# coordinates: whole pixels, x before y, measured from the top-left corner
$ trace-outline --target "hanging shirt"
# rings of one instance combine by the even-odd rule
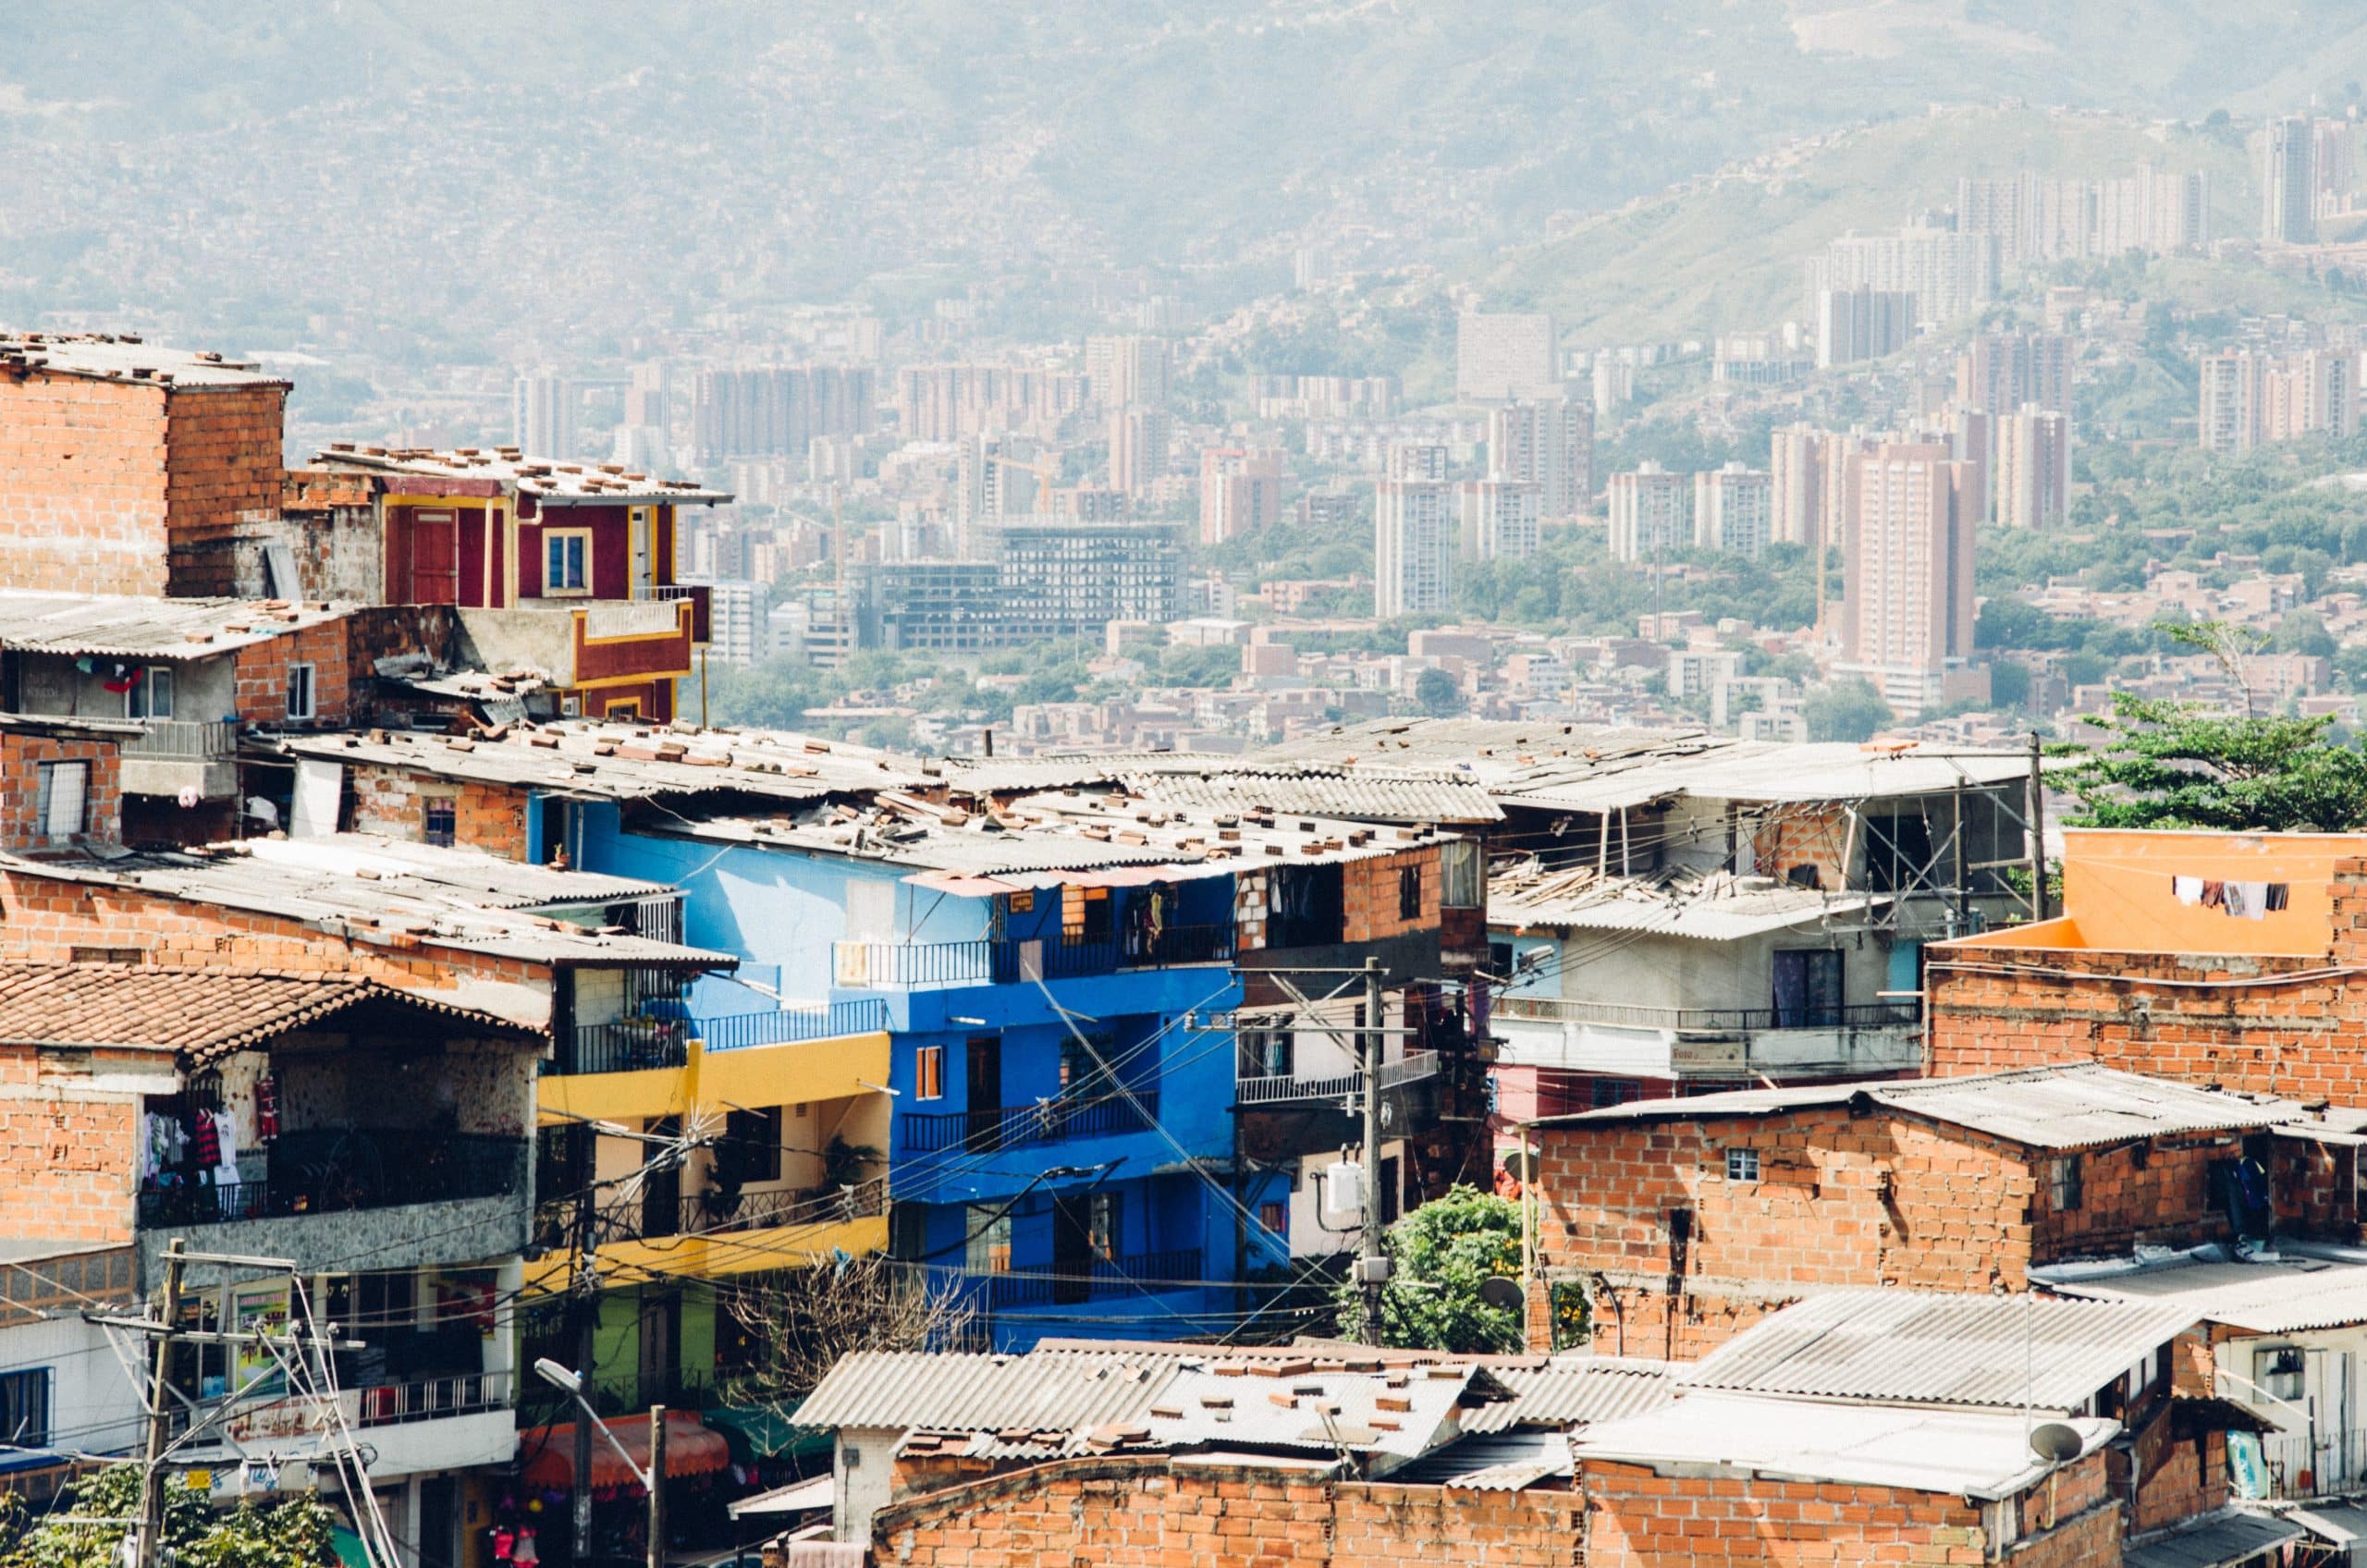
[[[191,1161],[202,1169],[211,1169],[220,1163],[221,1152],[218,1131],[210,1113],[200,1111],[195,1114],[190,1141]]]
[[[241,1181],[237,1162],[238,1126],[234,1116],[227,1110],[212,1112],[210,1118],[217,1146],[218,1158],[215,1170],[215,1185],[236,1185]]]

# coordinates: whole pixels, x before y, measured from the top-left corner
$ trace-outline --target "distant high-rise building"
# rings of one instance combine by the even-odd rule
[[[2264,152],[2263,239],[2274,242],[2306,244],[2316,239],[2319,179],[2316,160],[2318,140],[2313,121],[2308,116],[2285,116],[2267,121]]]
[[[1647,460],[1635,472],[1611,475],[1607,484],[1608,544],[1610,554],[1618,560],[1637,561],[1688,545],[1692,536],[1686,510],[1693,488],[1688,476],[1671,472],[1656,462]]]
[[[2067,410],[2070,406],[2072,339],[2059,333],[1977,334],[1956,360],[1955,395],[1959,405],[2002,414],[2032,403],[2048,410]]]
[[[1846,552],[1841,669],[1870,679],[1896,713],[1909,717],[1945,700],[1948,674],[1963,669],[1972,651],[1974,614],[1974,542],[1977,524],[1987,509],[1980,464],[1956,460],[1944,444],[1892,440],[1850,459],[1852,497]]]
[[[1088,337],[1085,346],[1085,366],[1095,399],[1105,409],[1115,410],[1131,405],[1164,409],[1170,404],[1172,355],[1168,339],[1146,336]]]
[[[2359,355],[2353,351],[2312,350],[2283,359],[2246,349],[2203,355],[2200,376],[2199,440],[2205,450],[2226,455],[2241,454],[2260,445],[2286,442],[2317,434],[2342,440],[2356,433],[2359,423]]]
[[[2204,450],[2222,455],[2236,455],[2250,451],[2259,439],[2258,383],[2263,358],[2249,351],[2236,350],[2203,355],[2200,364],[2199,443]]]
[[[1452,608],[1453,570],[1459,532],[1452,487],[1444,479],[1385,477],[1376,486],[1375,537],[1375,611],[1381,618],[1442,612]]]
[[[1005,431],[967,435],[956,443],[956,462],[951,522],[956,554],[963,559],[982,558],[990,549],[996,527],[1006,519],[1030,517],[1038,513],[1043,472],[1034,442]]]
[[[1538,482],[1493,475],[1485,479],[1465,482],[1456,487],[1459,516],[1459,547],[1462,557],[1468,560],[1527,559],[1536,555],[1539,545],[1543,487]]]
[[[709,656],[716,663],[742,668],[768,661],[775,654],[774,631],[770,620],[772,586],[769,582],[749,578],[705,579],[710,596],[710,630]]]
[[[670,425],[671,413],[669,368],[663,361],[654,361],[635,365],[632,369],[626,391],[622,424],[649,427],[663,431]]]
[[[1491,475],[1539,485],[1539,503],[1542,517],[1559,519],[1578,515],[1591,503],[1593,489],[1593,412],[1587,404],[1565,397],[1551,399],[1513,402],[1490,410],[1490,468]]]
[[[513,386],[513,441],[525,454],[568,459],[577,458],[575,419],[578,392],[572,382],[553,373],[539,371],[517,377]]]
[[[1826,449],[1833,437],[1828,433],[1805,423],[1778,427],[1772,435],[1770,468],[1770,541],[1812,546],[1823,540],[1827,463]]]
[[[1282,485],[1285,469],[1284,453],[1275,448],[1210,447],[1202,451],[1200,472],[1200,543],[1213,545],[1240,535],[1267,530],[1281,522]]]
[[[1130,406],[1118,409],[1110,415],[1110,487],[1131,499],[1141,497],[1168,472],[1172,426],[1170,414],[1162,409]]]
[[[2131,251],[2161,255],[2204,248],[2211,239],[2208,177],[2204,172],[2174,173],[2148,167],[2124,178],[2094,179],[2044,176],[2030,171],[1992,178],[1958,178],[1955,219],[1959,233],[1989,235],[1997,245],[2000,267],[2071,259],[2111,258]]]
[[[1519,314],[1466,312],[1458,320],[1456,396],[1467,401],[1497,401],[1544,397],[1560,392],[1558,336],[1553,316],[1543,314]]]
[[[1001,363],[944,363],[905,366],[897,371],[894,401],[900,430],[906,440],[950,441],[984,429],[1024,429],[1046,435],[1065,417],[1079,410],[1089,398],[1089,379],[1084,373]]]
[[[1401,439],[1389,442],[1383,455],[1383,477],[1387,479],[1443,482],[1448,477],[1449,453],[1445,443],[1427,440]]]
[[[2033,402],[1992,421],[1993,511],[1997,521],[2006,526],[2033,529],[2057,526],[2067,520],[2069,511],[2071,433],[2069,415]]]
[[[1902,292],[1915,295],[1917,322],[1945,325],[1969,314],[1995,295],[1999,252],[1995,235],[1960,232],[1929,224],[1912,224],[1892,234],[1849,235],[1833,241],[1808,266],[1808,297],[1811,305],[1822,290]]]
[[[692,438],[693,453],[702,463],[771,456],[806,457],[816,438],[865,435],[877,428],[876,376],[867,367],[830,365],[791,365],[702,371],[692,389]]]
[[[1913,341],[1917,313],[1916,297],[1908,292],[1868,288],[1820,289],[1816,299],[1816,365],[1823,369],[1886,357],[1907,347]]]
[[[1694,542],[1697,546],[1755,557],[1760,556],[1772,537],[1773,492],[1771,473],[1734,460],[1716,471],[1694,474]]]

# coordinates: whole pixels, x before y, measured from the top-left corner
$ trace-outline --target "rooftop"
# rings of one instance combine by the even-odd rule
[[[694,481],[659,478],[616,464],[580,463],[526,457],[516,447],[398,448],[337,444],[317,455],[315,468],[356,471],[408,479],[485,482],[549,505],[658,503],[713,504],[730,501],[730,494],[704,488]]]
[[[2176,1304],[2082,1302],[1883,1288],[1831,1291],[1813,1295],[1753,1325],[1678,1375],[1687,1387],[1778,1395],[2004,1407],[2033,1406],[2056,1413],[2075,1410],[2135,1364],[2192,1325],[2197,1316]]]
[[[1502,813],[1475,778],[1441,769],[1413,769],[1392,773],[1293,762],[1271,756],[1240,757],[1192,753],[1133,753],[1100,755],[964,760],[950,763],[949,783],[956,795],[1014,795],[1045,790],[1112,789],[1170,805],[1225,811],[1258,810],[1392,823],[1482,823],[1501,820]]]
[[[2068,1150],[2167,1134],[2264,1128],[2302,1119],[2302,1109],[2287,1102],[2256,1100],[2228,1093],[2079,1062],[1952,1078],[1800,1085],[1640,1101],[1540,1120],[1539,1125],[1772,1116],[1797,1110],[1862,1106],[1918,1116],[2032,1147]]]
[[[0,644],[16,651],[130,659],[179,661],[207,657],[340,619],[358,606],[340,603],[215,598],[163,598],[62,594],[0,590]]]
[[[430,1014],[500,1033],[517,1033],[515,1025],[493,1015],[456,1007],[357,974],[251,969],[174,969],[111,963],[47,964],[0,962],[0,1043],[171,1051],[196,1067],[295,1030],[315,1027],[358,1009],[386,1007],[409,1015]]]
[[[254,364],[228,360],[220,354],[166,348],[129,335],[0,334],[0,374],[30,370],[92,378],[190,387],[289,386],[286,378],[263,372]]]
[[[1773,878],[1676,870],[1630,877],[1599,873],[1588,867],[1546,872],[1532,863],[1490,877],[1488,908],[1490,924],[1522,928],[1634,931],[1714,941],[1733,940],[1808,925],[1827,917],[1858,914],[1891,901],[1882,894],[1832,894]]]
[[[1929,1409],[1890,1404],[1856,1404],[1706,1392],[1687,1395],[1657,1411],[1588,1427],[1572,1436],[1570,1445],[1579,1462],[1606,1461],[1654,1467],[1704,1467],[1765,1479],[1881,1486],[1984,1500],[2013,1497],[2045,1478],[2055,1467],[2033,1455],[2020,1414]],[[2095,1451],[2121,1429],[2116,1421],[2084,1418],[2066,1422],[2081,1439],[2079,1458]]]
[[[2035,1272],[2039,1281],[2058,1294],[2094,1301],[2146,1305],[2253,1334],[2286,1334],[2367,1323],[2367,1252],[2281,1243],[2275,1260],[2235,1261],[2218,1245],[2201,1248],[2156,1262],[2134,1260],[2106,1271],[2094,1265],[2070,1265]]]

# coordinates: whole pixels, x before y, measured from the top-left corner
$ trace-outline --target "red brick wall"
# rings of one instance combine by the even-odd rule
[[[6,554],[9,586],[46,591],[154,595],[166,592],[166,425],[165,388],[151,385],[36,374],[22,380],[0,374],[0,546]]]
[[[1374,941],[1438,927],[1440,921],[1441,879],[1437,847],[1429,847],[1348,862],[1343,864],[1343,940],[1350,942]],[[1401,915],[1401,872],[1410,866],[1420,879],[1419,911],[1412,919]]]
[[[40,767],[43,763],[81,761],[88,764],[83,821],[86,837],[104,843],[121,839],[121,801],[117,746],[114,741],[68,740],[27,733],[0,734],[0,848],[19,849],[45,844],[39,811]]]
[[[2206,1166],[2238,1151],[2215,1139],[2164,1140],[2139,1157],[2128,1147],[2082,1154],[2080,1207],[2060,1214],[2053,1210],[2046,1156],[1959,1130],[1882,1111],[1859,1118],[1835,1107],[1772,1117],[1604,1123],[1541,1128],[1538,1253],[1544,1280],[1597,1280],[1593,1345],[1600,1352],[1689,1358],[1710,1351],[1778,1305],[1818,1287],[1893,1284],[1963,1292],[2024,1288],[2031,1263],[2124,1250],[2140,1239],[2191,1243],[2221,1233],[2209,1201]],[[1672,1291],[1672,1209],[1692,1214],[1683,1280]],[[1726,1180],[1726,1151],[1755,1150],[1760,1175],[1756,1183]],[[1531,1347],[1547,1348],[1546,1285],[1530,1301]]]
[[[1681,1477],[1657,1475],[1645,1466],[1587,1462],[1581,1478],[1587,1502],[1584,1568],[1641,1568],[1740,1563],[1856,1565],[1891,1562],[1980,1564],[1992,1559],[1986,1510],[1958,1497],[1890,1488],[1735,1477]],[[2045,1486],[2022,1500],[2023,1537],[2007,1560],[2018,1568],[2119,1562],[2120,1513],[2107,1499],[2103,1454],[2095,1454],[2073,1466],[2057,1481],[2051,1504]]]
[[[290,663],[313,664],[315,722],[325,727],[340,726],[348,721],[352,695],[348,659],[349,633],[342,622],[331,620],[242,648],[235,655],[234,675],[239,717],[249,723],[276,723],[287,720],[288,672]]]
[[[1036,1568],[1040,1564],[1098,1568],[1190,1568],[1228,1563],[1349,1568],[1392,1563],[1560,1565],[1580,1562],[1581,1501],[1570,1491],[1480,1492],[1359,1483],[1328,1483],[1303,1472],[1234,1465],[1201,1467],[1159,1457],[1058,1462],[958,1487],[887,1509],[875,1518],[874,1561],[886,1568]]]
[[[354,766],[348,774],[353,806],[351,829],[413,842],[424,842],[424,805],[431,793],[451,798],[455,808],[455,843],[519,861],[528,860],[526,827],[528,790],[482,783],[430,784],[399,769]]]
[[[181,595],[227,595],[236,593],[235,560],[218,546],[237,532],[240,521],[278,514],[284,465],[282,447],[285,386],[264,385],[213,388],[177,387],[166,401],[166,478],[172,554],[169,592]]]
[[[1761,875],[1785,878],[1795,865],[1809,865],[1817,869],[1818,886],[1830,892],[1850,887],[1848,857],[1850,839],[1846,807],[1829,807],[1784,812],[1757,832],[1753,839],[1754,861]]]
[[[64,1243],[125,1243],[132,1239],[132,1194],[136,1182],[136,1104],[128,1097],[94,1098],[74,1093],[70,1079],[44,1084],[36,1053],[19,1047],[0,1059],[0,1225],[12,1237]]]

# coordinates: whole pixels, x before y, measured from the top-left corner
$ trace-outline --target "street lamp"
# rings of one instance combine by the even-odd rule
[[[533,1369],[538,1377],[568,1395],[577,1406],[582,1420],[607,1440],[629,1472],[644,1486],[648,1501],[648,1568],[665,1568],[665,1517],[662,1484],[666,1463],[666,1408],[660,1403],[650,1407],[650,1463],[647,1471],[638,1465],[607,1424],[597,1415],[583,1393],[583,1378],[580,1372],[546,1357],[536,1360]],[[575,1486],[587,1497],[590,1489],[589,1464],[584,1464],[573,1478]],[[578,1539],[572,1549],[577,1563],[592,1562],[588,1540]]]

